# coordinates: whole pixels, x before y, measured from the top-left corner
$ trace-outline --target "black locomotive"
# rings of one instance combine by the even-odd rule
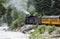
[[[25,23],[26,24],[40,24],[41,23],[40,18],[41,17],[33,16],[26,16]]]

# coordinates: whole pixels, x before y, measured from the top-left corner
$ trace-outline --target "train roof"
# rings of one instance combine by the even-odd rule
[[[60,16],[42,16],[42,18],[59,18]]]

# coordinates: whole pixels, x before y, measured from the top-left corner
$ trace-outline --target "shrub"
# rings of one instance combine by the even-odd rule
[[[18,18],[12,22],[11,27],[13,29],[18,27],[22,27],[20,26],[24,25],[24,21],[25,17],[24,13],[19,13]]]
[[[39,32],[42,33],[45,31],[45,26],[43,25],[39,25],[38,28]]]
[[[15,8],[12,12],[13,21],[17,19],[18,17],[18,13],[16,9]]]
[[[10,27],[12,29],[19,27],[18,26],[18,19],[14,20],[16,21],[13,21]]]
[[[42,39],[42,36],[39,32],[39,30],[36,30],[32,33],[31,34],[29,37],[29,39]]]
[[[32,28],[35,29],[38,27],[38,24],[34,25],[32,25]]]
[[[40,30],[36,30],[30,34],[32,35],[32,36],[40,32],[38,31]]]
[[[60,29],[59,29],[57,31],[60,35]]]
[[[43,39],[41,34],[38,33],[33,36],[30,36],[29,39]]]
[[[55,26],[48,26],[47,29],[49,33],[53,32],[55,30]]]

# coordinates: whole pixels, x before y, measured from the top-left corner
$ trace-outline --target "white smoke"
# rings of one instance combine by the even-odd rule
[[[10,0],[3,6],[6,6],[6,9],[10,4],[12,8],[15,7],[18,11],[22,11],[26,14],[30,14],[29,15],[31,14],[24,8],[24,2],[23,1],[25,0]]]

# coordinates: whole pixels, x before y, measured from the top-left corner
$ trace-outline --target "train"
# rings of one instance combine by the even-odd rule
[[[27,16],[25,20],[25,24],[42,24],[55,25],[60,25],[60,16]]]

